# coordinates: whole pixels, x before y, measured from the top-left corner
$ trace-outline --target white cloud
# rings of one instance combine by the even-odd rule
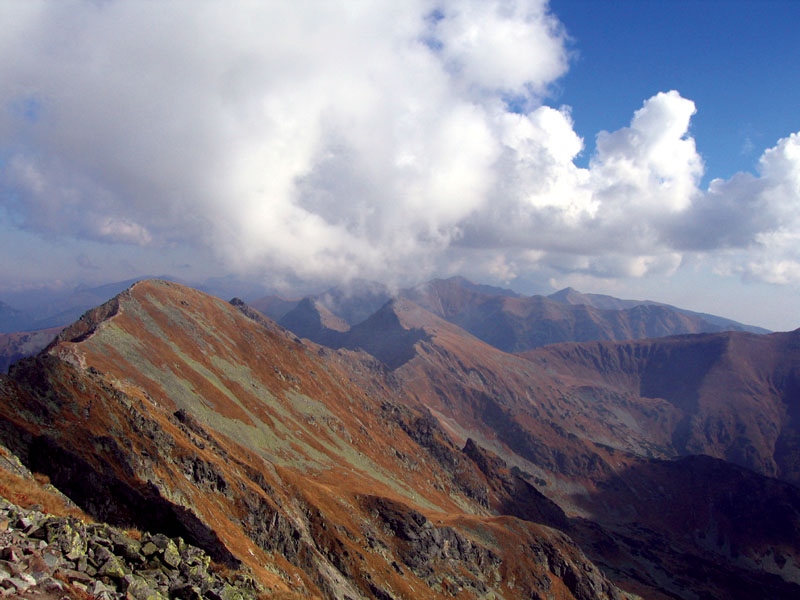
[[[722,269],[772,281],[798,282],[800,144],[796,133],[763,154],[757,176],[741,174],[699,190],[703,166],[688,127],[697,107],[675,91],[657,94],[636,111],[628,128],[601,133],[588,169],[574,165],[584,143],[574,131],[568,106],[557,109],[541,104],[547,89],[567,68],[563,30],[541,0],[264,3],[171,2],[155,5],[125,0],[0,3],[0,202],[25,229],[105,242],[163,247],[187,244],[213,249],[227,264],[242,271],[285,274],[307,278],[418,279],[434,271],[468,270],[505,280],[540,269],[610,278],[673,272],[687,254],[702,256]]]
[[[703,170],[702,162],[696,151],[694,141],[688,134],[690,118],[695,112],[695,103],[682,97],[675,90],[652,97],[635,113],[630,126],[612,133],[600,132],[597,141],[597,155],[592,159],[591,167],[596,191],[604,201],[605,206],[638,213],[642,216],[679,211],[688,207],[697,192],[696,186]]]
[[[562,25],[547,12],[547,3],[543,1],[505,0],[497,2],[468,2],[450,1],[445,3],[434,26],[434,39],[441,44],[441,52],[448,69],[470,86],[477,86],[483,90],[524,95],[530,90],[540,93],[567,70],[567,60],[563,49],[564,35]]]
[[[718,261],[721,270],[772,283],[800,285],[800,133],[793,133],[763,153],[758,163],[758,177],[740,174],[727,181],[713,181],[709,192],[697,208],[697,212],[706,213],[711,212],[715,217],[716,230],[709,228],[726,251]],[[716,214],[711,211],[721,205]]]

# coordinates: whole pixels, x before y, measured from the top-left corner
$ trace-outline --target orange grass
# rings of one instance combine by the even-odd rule
[[[86,522],[93,521],[87,514],[80,510],[69,506],[57,495],[43,488],[49,481],[46,475],[36,474],[34,479],[29,479],[7,471],[0,480],[0,496],[21,507],[30,509],[36,505],[42,506],[42,512],[59,516],[69,516],[76,517]]]

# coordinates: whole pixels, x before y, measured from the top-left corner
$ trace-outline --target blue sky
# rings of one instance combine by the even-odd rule
[[[170,274],[193,282],[229,273],[290,294],[296,286],[323,287],[360,277],[400,285],[456,274],[530,293],[547,293],[566,286],[620,297],[658,300],[775,329],[793,329],[800,324],[800,123],[796,25],[800,22],[800,2],[682,1],[440,0],[227,4],[215,2],[144,3],[128,0],[11,1],[0,4],[0,230],[0,301],[20,290],[122,280],[145,274]]]
[[[553,101],[572,105],[576,131],[588,142],[582,160],[588,160],[595,133],[603,129],[612,130],[626,125],[641,99],[672,88],[696,102],[698,112],[692,121],[691,132],[707,166],[706,177],[729,177],[738,171],[752,171],[762,150],[798,128],[800,109],[800,76],[795,75],[799,52],[800,1],[788,0],[643,0],[616,2],[585,0],[553,0],[550,5],[573,39],[570,46],[575,53],[568,73],[557,82]]]

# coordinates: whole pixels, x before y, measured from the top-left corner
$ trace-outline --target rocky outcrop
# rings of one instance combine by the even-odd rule
[[[570,531],[569,522],[564,512],[559,506],[544,495],[528,480],[532,477],[518,469],[510,470],[505,462],[501,458],[476,444],[472,439],[468,439],[463,450],[464,454],[472,460],[489,481],[494,491],[495,500],[493,508],[500,514],[506,514],[554,527],[563,531]]]
[[[245,600],[257,597],[261,590],[251,576],[245,572],[227,571],[212,563],[210,557],[200,549],[185,543],[182,538],[169,538],[165,535],[123,531],[105,524],[87,523],[73,517],[60,517],[22,508],[0,498],[0,596],[18,597],[23,594],[48,594],[58,597],[80,597],[79,593],[89,594],[97,600],[165,600],[169,598],[184,600]]]
[[[508,576],[514,567],[504,563],[501,557],[489,548],[477,543],[454,528],[434,524],[422,514],[400,503],[382,497],[364,496],[361,503],[376,517],[377,522],[393,536],[396,555],[402,565],[392,564],[396,570],[408,569],[416,576],[436,586],[443,586],[442,563],[456,566],[455,575],[451,574],[446,582],[456,590],[465,591],[471,597],[482,597],[490,592],[489,584]],[[542,599],[554,597],[554,586],[546,572],[560,579],[575,600],[618,600],[631,597],[621,593],[582,555],[572,555],[557,547],[552,540],[543,537],[517,547],[516,564],[533,564],[540,568],[530,568],[517,574],[513,597]]]
[[[433,578],[437,572],[434,567],[437,560],[451,560],[460,563],[464,569],[476,576],[486,576],[498,568],[502,561],[494,552],[476,544],[450,527],[436,527],[422,514],[401,504],[382,497],[367,496],[362,499],[363,506],[377,517],[378,523],[384,526],[398,542],[398,554],[403,563],[421,578]],[[480,592],[486,593],[485,587]]]

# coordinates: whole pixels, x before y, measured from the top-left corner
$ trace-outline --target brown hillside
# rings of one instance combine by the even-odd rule
[[[405,407],[393,378],[370,356],[302,343],[273,324],[250,319],[236,307],[174,283],[143,281],[64,331],[57,342],[38,358],[21,361],[1,383],[0,432],[6,443],[29,465],[42,472],[96,519],[185,538],[223,564],[248,566],[269,595],[276,597],[377,598],[469,598],[486,597],[621,598],[621,593],[589,562],[567,535],[529,521],[494,512],[504,494],[425,412]]]

